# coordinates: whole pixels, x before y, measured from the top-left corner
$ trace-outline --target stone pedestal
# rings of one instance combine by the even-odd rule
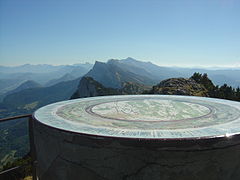
[[[66,179],[101,180],[174,180],[178,179],[189,180],[240,180],[240,138],[239,134],[240,128],[240,103],[215,99],[177,96],[152,96],[114,96],[80,99],[62,102],[46,106],[36,111],[34,115],[34,137],[37,159],[37,176],[39,180],[61,180]]]

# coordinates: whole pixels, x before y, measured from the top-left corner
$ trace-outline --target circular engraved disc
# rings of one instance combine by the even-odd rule
[[[203,117],[203,116],[207,116],[211,113],[211,109],[206,106],[200,104],[170,100],[152,99],[139,99],[141,100],[129,101],[118,101],[99,104],[92,107],[87,111],[91,113],[99,116],[105,118],[122,120],[131,121],[173,121],[184,120]]]
[[[87,98],[60,102],[43,107],[36,111],[34,115],[37,120],[49,126],[69,131],[93,135],[117,137],[134,138],[178,139],[185,138],[196,138],[217,137],[228,136],[240,133],[240,104],[239,102],[210,98],[183,96],[153,95],[128,95],[124,96],[111,96]]]

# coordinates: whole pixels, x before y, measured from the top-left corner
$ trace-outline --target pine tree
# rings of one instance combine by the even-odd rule
[[[216,87],[213,83],[208,77],[209,76],[205,73],[202,75],[201,73],[195,72],[192,76],[191,78],[195,80],[198,83],[202,84],[208,91],[208,93],[210,97],[219,98],[225,99],[232,100],[240,101],[240,89],[239,87],[235,89],[231,86],[229,86],[226,84],[223,85],[219,87],[218,84]]]

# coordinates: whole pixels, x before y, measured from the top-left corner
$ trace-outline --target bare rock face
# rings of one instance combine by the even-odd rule
[[[189,79],[185,78],[173,78],[165,80],[164,80],[159,83],[158,85],[154,86],[150,92],[152,94],[157,94],[176,95],[181,95],[198,96],[202,96],[209,97],[208,92],[204,86],[198,83],[194,80],[190,78]]]
[[[80,82],[77,91],[72,95],[71,99],[81,98],[99,96],[113,95],[132,94],[139,94],[144,93],[142,92],[151,89],[147,86],[144,86],[144,85],[131,82],[123,82],[122,84],[122,88],[119,89],[115,88],[108,88],[104,86],[100,83],[96,81],[91,77],[83,77]]]
[[[115,95],[120,93],[116,90],[118,89],[108,88],[104,87],[103,85],[93,79],[94,78],[88,77],[83,77],[80,82],[77,91],[72,95],[71,99],[81,98],[90,97],[98,96],[109,95]]]

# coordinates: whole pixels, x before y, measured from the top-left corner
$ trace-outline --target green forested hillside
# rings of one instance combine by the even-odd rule
[[[0,171],[7,163],[12,162],[18,158],[20,158],[27,154],[29,151],[28,129],[28,122],[26,118],[22,119],[21,119],[3,122],[0,123]]]

